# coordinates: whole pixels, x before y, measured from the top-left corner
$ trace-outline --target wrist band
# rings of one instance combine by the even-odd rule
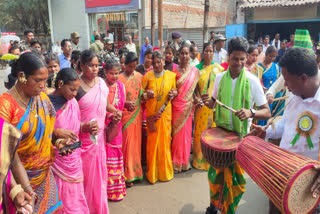
[[[13,202],[15,198],[18,194],[18,193],[23,192],[24,192],[24,191],[20,184],[16,185],[11,189],[11,190],[9,194],[9,195],[12,200]]]
[[[30,184],[24,187],[23,188],[26,193],[27,191],[25,190],[29,187],[32,187],[32,185]]]
[[[64,139],[60,138],[56,140],[55,142],[55,146],[58,150],[59,147],[58,147],[60,144]]]

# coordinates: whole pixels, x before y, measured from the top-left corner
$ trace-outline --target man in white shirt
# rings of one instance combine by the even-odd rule
[[[315,160],[319,160],[320,114],[320,86],[318,74],[318,67],[314,55],[306,49],[298,47],[288,49],[286,53],[281,60],[279,64],[281,67],[283,78],[288,89],[288,90],[292,92],[293,96],[288,103],[287,107],[281,120],[275,124],[274,128],[269,127],[253,126],[256,128],[248,134],[267,139],[280,139],[281,137],[280,147]],[[310,193],[315,197],[320,196],[320,173],[318,178],[315,182]],[[320,168],[316,166],[316,169],[320,172]],[[279,211],[273,211],[276,214],[281,212]],[[314,213],[319,213],[318,208]],[[272,205],[270,209],[276,209]]]
[[[281,46],[280,35],[279,33],[276,33],[274,40],[272,41],[272,45],[278,49],[276,50],[279,50]]]
[[[227,51],[224,49],[225,45],[225,41],[227,40],[224,36],[220,34],[216,34],[214,38],[214,60],[213,58],[214,63],[220,64],[226,62],[227,60]]]
[[[129,36],[128,34],[127,39],[128,44],[126,46],[129,51],[129,52],[133,52],[136,53],[136,45],[132,42],[132,38],[130,34]]]
[[[264,39],[263,50],[262,52],[265,53],[267,49],[270,45],[269,42],[270,44],[270,36],[268,35],[266,35]]]
[[[244,68],[247,56],[249,45],[247,41],[244,37],[233,37],[228,43],[229,69],[225,72],[221,73],[216,76],[212,98],[210,99],[208,93],[201,96],[203,103],[209,108],[214,108],[217,99],[232,108],[236,110],[236,113],[223,109],[221,106],[216,106],[215,121],[217,126],[234,132],[240,135],[248,133],[253,118],[261,120],[269,118],[271,115],[260,81],[256,76]],[[241,197],[245,190],[245,181],[243,169],[242,169],[237,162],[226,169],[217,169],[211,166],[208,171],[211,200],[210,206],[207,210],[206,214],[217,214],[217,205],[226,212],[223,213],[234,213],[240,199],[234,202],[233,197]],[[242,174],[239,173],[239,176],[230,178],[224,178],[223,186],[215,185],[218,181],[220,176],[224,177],[225,170],[230,170],[230,168],[237,168]],[[228,190],[227,196],[221,197],[222,192],[220,192],[223,188]],[[229,186],[226,182],[226,180],[231,180],[238,184]],[[221,207],[219,198],[228,198],[222,201],[222,206]],[[254,105],[258,106],[258,110],[254,110]],[[230,208],[229,204],[235,205]]]

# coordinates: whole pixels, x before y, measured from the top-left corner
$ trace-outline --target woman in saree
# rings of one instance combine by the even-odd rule
[[[116,123],[118,127],[117,131],[117,135],[111,142],[107,141],[106,144],[107,162],[106,162],[108,174],[108,184],[107,189],[108,195],[108,199],[114,201],[119,201],[123,199],[126,195],[126,188],[125,183],[123,162],[122,143],[122,122],[121,124],[122,113],[126,99],[125,94],[125,87],[118,79],[120,71],[120,65],[115,59],[110,59],[105,63],[104,70],[106,78],[106,82],[109,89],[109,93],[108,98],[109,102],[118,110],[114,113],[107,112],[106,121],[105,120],[106,125],[110,124],[112,121]]]
[[[38,197],[34,206],[34,213],[56,213],[62,206],[62,202],[58,194],[56,183],[52,172],[50,168],[55,158],[55,154],[52,143],[52,140],[59,149],[68,144],[68,140],[62,140],[66,137],[60,130],[53,131],[55,119],[55,110],[46,94],[42,93],[45,88],[46,80],[48,76],[48,71],[43,61],[39,57],[34,54],[29,52],[21,55],[14,65],[12,71],[12,75],[18,78],[18,81],[12,89],[0,96],[0,117],[20,129],[22,133],[22,137],[17,150],[18,156],[27,173],[28,178],[26,183],[24,177],[16,176],[16,169],[19,165],[12,168],[12,172],[17,183],[22,185],[22,188],[33,197]]]
[[[152,184],[159,180],[162,181],[170,181],[173,177],[173,170],[171,154],[171,130],[172,112],[171,100],[177,95],[176,84],[176,74],[170,71],[163,69],[163,57],[159,51],[154,51],[152,57],[154,70],[147,73],[143,78],[142,88],[144,89],[143,98],[146,102],[148,132],[147,141],[147,169],[146,176],[148,181]],[[153,125],[157,129],[155,130],[149,129]]]
[[[263,70],[263,68],[261,66],[257,64],[257,59],[259,54],[258,49],[258,47],[254,45],[251,45],[248,50],[248,55],[247,60],[245,66],[247,69],[249,71],[258,77],[260,81],[262,80]]]
[[[124,162],[124,167],[125,179],[128,187],[133,186],[133,182],[139,180],[143,180],[143,173],[141,165],[141,159],[142,119],[142,111],[140,102],[142,93],[142,80],[143,76],[139,73],[135,71],[136,66],[138,59],[135,53],[129,52],[125,60],[125,71],[119,75],[119,80],[125,85],[126,96],[126,100],[123,113],[122,123],[122,127],[123,147],[122,147]]]
[[[266,51],[265,53],[265,57],[264,62],[257,64],[263,68],[262,82],[264,91],[267,92],[268,90],[279,77],[280,75],[280,69],[278,65],[274,63],[274,61],[277,55],[277,49],[273,46],[269,46]],[[280,101],[269,104],[270,112],[271,110],[271,115],[273,116],[284,107],[284,101]],[[274,98],[278,98],[285,95],[285,91],[283,92],[278,92]],[[263,126],[267,124],[267,120],[261,120],[257,122],[259,123],[257,124]]]
[[[84,193],[83,180],[83,174],[81,156],[81,152],[79,148],[77,149],[71,154],[67,156],[61,156],[58,149],[54,146],[55,150],[56,158],[51,167],[55,178],[60,196],[63,204],[63,208],[60,214],[70,214],[74,213],[85,214],[89,213],[88,207]],[[54,127],[56,129],[64,129],[68,134],[73,142],[77,142],[80,129],[80,111],[79,106],[75,98],[80,85],[79,77],[75,70],[71,68],[64,68],[58,72],[56,78],[52,80],[53,85],[50,86],[55,88],[55,90],[51,95],[48,95],[56,111],[56,119]]]
[[[195,111],[194,124],[193,149],[193,160],[192,164],[195,168],[203,170],[208,170],[209,166],[204,157],[201,150],[201,145],[200,141],[201,133],[207,128],[211,127],[215,127],[215,124],[213,120],[213,114],[214,110],[207,107],[207,106],[203,106]],[[213,62],[213,55],[214,51],[213,47],[211,43],[205,43],[203,46],[203,53],[202,51],[203,60],[196,67],[201,71],[201,75],[198,83],[197,90],[196,90],[199,97],[203,94],[207,93],[211,96],[213,89],[216,75],[224,71],[224,68],[217,64]]]
[[[173,170],[177,173],[191,169],[189,161],[190,154],[191,150],[192,136],[192,122],[194,111],[194,103],[195,99],[194,92],[200,77],[200,71],[196,67],[192,67],[189,65],[190,53],[189,46],[183,44],[179,50],[180,65],[172,71],[177,74],[176,75],[178,95],[172,102],[172,134],[173,138],[172,143],[172,152]]]
[[[83,73],[80,79],[80,86],[76,98],[78,102],[80,110],[81,125],[80,129],[79,138],[82,142],[81,152],[81,156],[83,168],[84,180],[84,191],[90,213],[101,214],[108,214],[109,212],[108,208],[107,185],[106,153],[105,146],[106,138],[105,131],[105,121],[107,105],[107,99],[109,91],[104,80],[98,77],[99,65],[98,57],[92,50],[85,50],[81,53],[80,60],[80,65]]]
[[[173,61],[175,54],[175,49],[171,46],[167,46],[165,49],[165,62],[164,69],[167,70],[172,71],[178,67],[178,65],[173,62]]]

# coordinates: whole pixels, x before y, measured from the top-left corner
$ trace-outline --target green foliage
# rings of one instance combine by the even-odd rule
[[[47,0],[0,0],[0,26],[5,28],[9,31],[23,32],[24,29],[31,29],[35,31],[35,33],[42,33],[49,34],[49,24],[48,9]]]

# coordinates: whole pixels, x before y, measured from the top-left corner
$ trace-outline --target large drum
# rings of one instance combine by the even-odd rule
[[[320,163],[311,159],[289,151],[280,148],[257,137],[247,137],[239,145],[236,156],[238,162],[246,172],[266,194],[282,213],[289,214],[303,214],[312,213],[320,201],[319,197],[313,199],[311,192],[311,187],[317,176],[317,171],[312,167],[315,165],[319,165]]]
[[[236,161],[236,151],[238,147],[240,141],[240,137],[235,133],[221,128],[216,127],[214,128],[207,129],[202,132],[200,142],[201,140],[201,146],[202,152],[208,163],[214,167],[220,169],[225,168],[229,166]]]

